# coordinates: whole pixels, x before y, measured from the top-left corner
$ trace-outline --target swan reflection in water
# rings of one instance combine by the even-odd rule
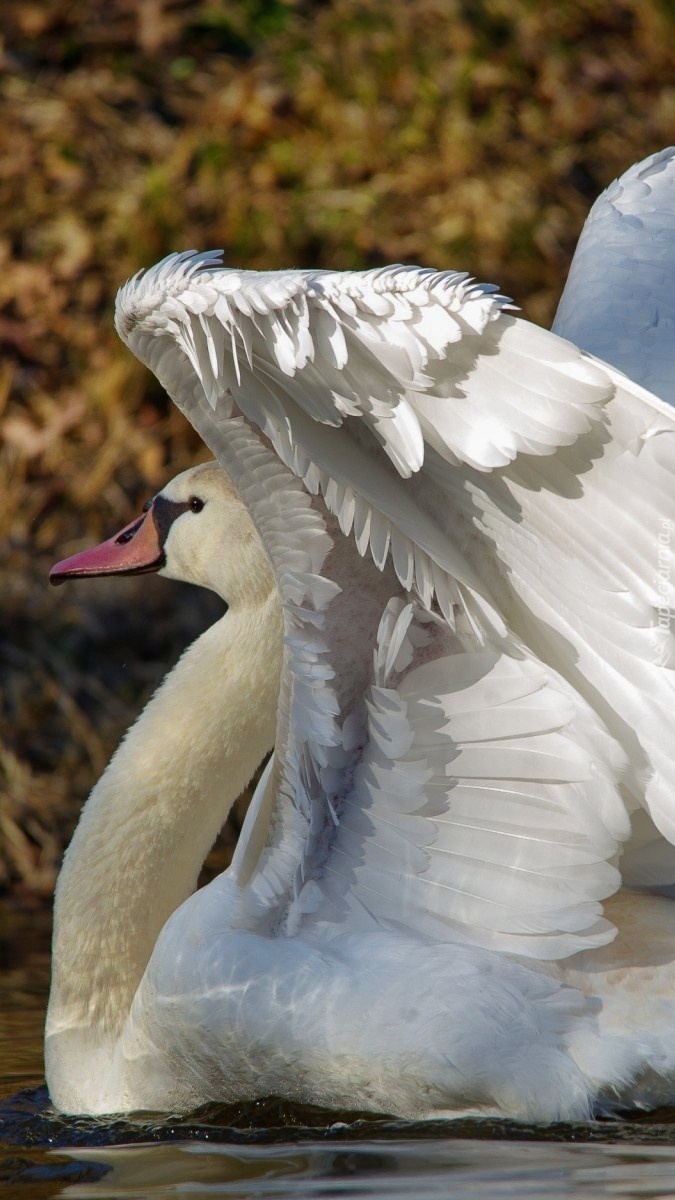
[[[675,443],[672,398],[675,156],[666,150],[636,166],[606,192],[590,214],[552,333],[522,322],[498,292],[455,273],[400,266],[359,273],[314,271],[248,272],[222,268],[217,254],[176,254],[127,283],[118,296],[116,327],[132,351],[151,368],[218,458],[169,482],[142,517],[104,545],[59,563],[53,578],[155,571],[214,589],[229,605],[227,613],[187,651],[132,727],[86,804],[62,870],[56,897],[53,979],[46,1034],[47,1076],[54,1104],[67,1113],[190,1109],[202,1103],[274,1095],[305,1103],[415,1117],[467,1113],[553,1121],[672,1099],[675,1079],[675,927],[669,890],[675,882],[675,766],[671,531],[675,513]],[[272,743],[276,748],[250,807],[231,868],[195,894],[198,869],[230,806]]]
[[[220,1195],[220,1188],[234,1189],[245,1188],[247,1197],[286,1196],[313,1198],[336,1194],[357,1197],[409,1197],[420,1200],[451,1195],[479,1200],[502,1200],[503,1194],[557,1198],[647,1194],[654,1198],[671,1196],[675,1174],[675,1151],[670,1147],[572,1144],[470,1140],[422,1140],[414,1142],[376,1140],[328,1146],[324,1143],[270,1146],[217,1146],[201,1142],[132,1146],[68,1152],[79,1161],[109,1168],[100,1181],[65,1188],[61,1194],[66,1197],[140,1194],[148,1187],[191,1195],[190,1186]]]

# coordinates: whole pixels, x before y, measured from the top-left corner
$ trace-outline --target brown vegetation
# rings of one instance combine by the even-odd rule
[[[206,602],[157,579],[46,589],[49,564],[129,520],[140,501],[204,452],[153,381],[115,340],[110,313],[116,288],[132,273],[176,248],[224,246],[226,262],[253,267],[317,265],[353,269],[396,260],[467,269],[513,293],[531,319],[549,323],[580,225],[595,194],[631,162],[675,140],[675,9],[663,0],[564,0],[548,5],[526,0],[143,0],[4,0],[0,28],[0,443],[2,568],[0,783],[0,883],[19,903],[50,895],[60,855],[81,803],[131,716],[183,645],[215,612]]]

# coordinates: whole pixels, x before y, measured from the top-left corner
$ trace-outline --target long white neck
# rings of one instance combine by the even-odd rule
[[[240,611],[231,610],[188,649],[131,728],[87,802],[63,864],[55,901],[52,989],[47,1024],[48,1035],[68,1034],[95,1043],[113,1040],[123,1024],[157,938],[169,915],[193,892],[202,863],[235,800],[274,740],[282,645],[281,614],[274,589],[257,604]]]

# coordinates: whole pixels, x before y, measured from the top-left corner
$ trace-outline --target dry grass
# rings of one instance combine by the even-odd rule
[[[1,23],[0,126],[0,443],[3,608],[1,636],[3,721],[0,739],[0,884],[24,904],[49,895],[64,842],[83,798],[132,714],[186,641],[214,615],[207,603],[159,581],[48,590],[44,581],[50,563],[128,520],[140,501],[203,451],[154,383],[115,341],[110,314],[116,287],[130,274],[174,248],[224,246],[228,262],[257,267],[317,265],[354,268],[399,260],[465,268],[513,293],[536,322],[550,321],[580,225],[595,194],[629,163],[675,139],[675,14],[672,4],[643,0],[565,0],[545,6],[526,0],[334,0],[333,4],[281,0],[91,0],[82,6],[55,0],[4,0]]]

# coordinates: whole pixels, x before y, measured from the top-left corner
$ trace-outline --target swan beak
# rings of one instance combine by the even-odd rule
[[[165,555],[160,540],[160,535],[153,519],[152,509],[126,526],[110,539],[59,562],[50,570],[49,581],[54,585],[59,585],[67,579],[93,577],[108,575],[125,575],[159,571],[165,564]]]

